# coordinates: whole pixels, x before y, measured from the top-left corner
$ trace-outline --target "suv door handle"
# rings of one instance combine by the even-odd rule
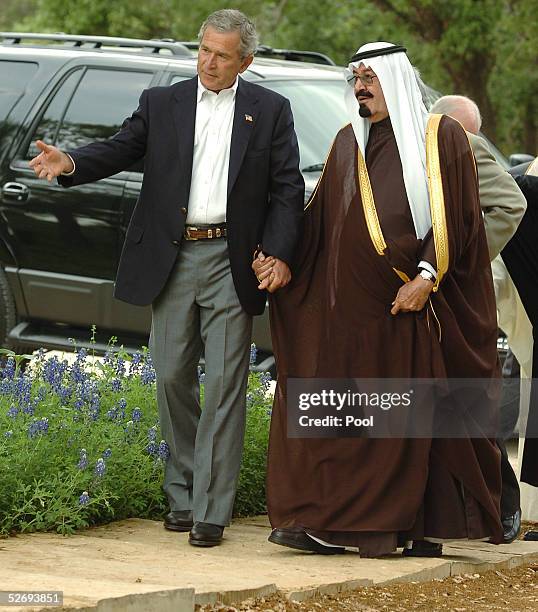
[[[18,202],[23,202],[27,200],[30,192],[29,188],[25,185],[20,183],[14,182],[8,182],[4,184],[2,190],[2,194],[6,199],[11,200],[15,200]]]

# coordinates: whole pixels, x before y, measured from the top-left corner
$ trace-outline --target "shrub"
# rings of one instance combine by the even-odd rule
[[[79,349],[71,364],[40,350],[25,371],[20,366],[23,357],[10,354],[0,372],[0,535],[22,532],[54,530],[66,534],[87,526],[131,517],[159,519],[169,510],[162,486],[164,464],[168,457],[168,446],[160,436],[155,395],[155,373],[147,349],[130,356],[121,351],[109,350],[102,361],[89,360],[86,349]],[[251,373],[249,377],[245,450],[235,508],[235,515],[255,514],[265,511],[265,464],[271,399],[267,394],[268,374]]]

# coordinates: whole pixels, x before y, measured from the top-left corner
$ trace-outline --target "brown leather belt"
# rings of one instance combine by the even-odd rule
[[[215,225],[195,226],[185,226],[184,231],[184,236],[185,240],[201,240],[210,239],[225,238],[227,234],[226,228],[226,224],[213,224]]]

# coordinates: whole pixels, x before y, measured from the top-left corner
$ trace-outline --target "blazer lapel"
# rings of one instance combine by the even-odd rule
[[[235,107],[231,141],[229,166],[227,195],[229,196],[237,178],[248,144],[248,143],[256,122],[258,110],[257,105],[258,98],[255,94],[253,95],[248,83],[238,76],[239,81],[236,93]]]
[[[178,154],[180,165],[180,187],[182,198],[186,205],[189,197],[192,174],[193,154],[194,149],[195,127],[197,100],[198,76],[191,79],[179,83],[174,93],[175,104],[173,110],[173,118],[178,141]]]

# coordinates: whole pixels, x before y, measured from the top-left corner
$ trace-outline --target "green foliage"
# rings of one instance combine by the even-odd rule
[[[413,62],[421,71],[426,82],[442,92],[468,95],[478,103],[484,119],[484,131],[507,153],[517,150],[536,154],[538,147],[538,74],[534,67],[538,56],[538,23],[535,0],[359,0],[355,2],[340,0],[266,0],[261,2],[239,0],[233,5],[255,19],[263,43],[278,47],[318,50],[331,56],[343,65],[360,45],[373,39],[404,43]],[[8,7],[1,19],[2,27],[17,23],[22,29],[136,37],[169,37],[181,40],[195,40],[200,25],[207,15],[223,5],[217,0],[151,0],[138,4],[125,0],[6,0]]]
[[[162,488],[163,470],[168,452],[166,442],[160,441],[155,394],[155,375],[149,354],[145,352],[130,357],[123,352],[108,353],[103,362],[90,360],[84,350],[80,350],[71,364],[40,352],[24,372],[9,356],[0,373],[0,536],[20,532],[55,530],[65,534],[87,526],[132,517],[159,519],[169,510]],[[248,403],[244,458],[235,508],[235,515],[255,514],[265,511],[265,467],[271,398],[267,394],[267,375],[251,372],[248,390]]]

